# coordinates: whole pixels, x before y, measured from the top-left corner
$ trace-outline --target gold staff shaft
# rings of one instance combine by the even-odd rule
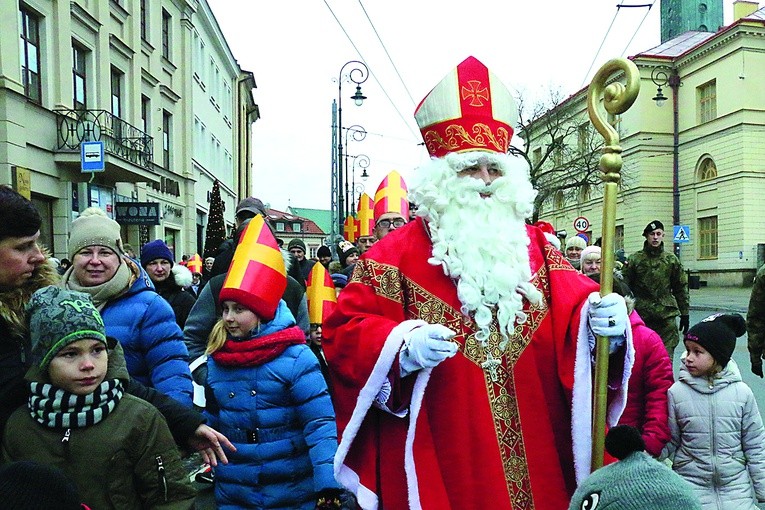
[[[622,163],[619,135],[612,125],[605,120],[599,107],[602,96],[604,109],[611,115],[618,115],[628,110],[637,97],[640,86],[640,74],[635,64],[628,60],[620,58],[610,60],[599,69],[588,88],[588,112],[591,122],[605,140],[600,166],[604,183],[604,199],[602,223],[602,239],[601,246],[602,254],[600,295],[604,296],[612,292],[613,285],[616,203]],[[591,467],[593,471],[603,465],[606,418],[609,345],[608,337],[598,336],[596,343],[595,379],[594,383],[592,423],[592,452]],[[616,82],[606,85],[609,78],[616,72],[622,72],[626,83]]]

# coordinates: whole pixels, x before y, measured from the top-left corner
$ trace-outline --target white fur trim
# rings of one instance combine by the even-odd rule
[[[592,449],[592,419],[593,377],[592,360],[588,338],[589,301],[586,301],[581,310],[576,352],[572,401],[572,437],[575,473],[577,486],[591,473]],[[625,331],[626,341],[626,350],[624,360],[623,377],[615,397],[608,407],[606,420],[609,427],[616,425],[626,405],[628,383],[634,362],[635,354],[631,326]]]
[[[344,431],[334,459],[334,467],[335,477],[338,482],[355,494],[361,507],[365,510],[377,510],[379,502],[375,492],[361,485],[358,475],[349,467],[343,463],[367,413],[378,395],[384,383],[388,381],[388,375],[404,341],[404,336],[415,328],[427,324],[423,320],[409,320],[401,323],[392,330],[386,340],[376,363],[367,381],[360,392],[352,415]],[[418,383],[423,371],[420,372],[414,388],[418,388]],[[407,446],[409,443],[409,431],[407,437]],[[412,401],[416,398],[413,394]]]
[[[181,287],[186,287],[192,284],[192,274],[190,270],[186,267],[182,265],[178,264],[174,264],[171,270],[174,280],[177,285]]]
[[[561,250],[561,246],[560,239],[556,236],[552,234],[545,232],[544,235],[548,242],[553,245],[556,249]]]

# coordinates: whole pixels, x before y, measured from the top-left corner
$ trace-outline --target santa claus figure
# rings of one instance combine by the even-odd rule
[[[612,294],[601,299],[591,281],[572,268],[539,228],[527,224],[535,196],[524,160],[508,155],[517,108],[509,92],[481,62],[470,56],[441,81],[418,106],[415,116],[432,159],[411,179],[409,199],[417,205],[417,219],[387,235],[362,256],[333,313],[324,323],[324,347],[333,380],[338,426],[342,436],[335,462],[336,479],[356,494],[363,509],[381,508],[557,510],[566,507],[579,479],[589,474],[591,451],[592,348],[595,334],[615,337],[618,345],[630,339],[624,300]],[[608,422],[615,423],[623,407],[631,356],[629,347],[612,371],[616,397],[609,407]]]

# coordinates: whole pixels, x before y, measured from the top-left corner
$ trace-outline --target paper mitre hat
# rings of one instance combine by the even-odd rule
[[[352,243],[355,242],[358,237],[359,228],[357,219],[350,215],[345,218],[344,227],[344,238]]]
[[[309,320],[310,324],[321,324],[326,317],[334,310],[337,301],[334,283],[329,273],[322,264],[318,263],[313,266],[308,275],[306,292]]]
[[[374,236],[375,217],[374,214],[374,201],[367,193],[363,193],[360,197],[357,209],[358,233],[357,238],[364,237]]]
[[[287,286],[285,264],[275,238],[261,216],[257,215],[250,220],[242,233],[219,297],[219,301],[232,300],[248,308],[264,321],[273,320],[279,302]]]
[[[408,189],[402,177],[397,171],[393,170],[380,183],[375,194],[374,201],[374,219],[375,223],[379,220],[382,215],[388,213],[395,213],[400,215],[408,221],[409,215],[409,203],[407,195]]]
[[[196,252],[187,262],[186,266],[192,273],[202,273],[203,263],[201,256]]]
[[[517,119],[517,110],[516,103],[509,91],[487,67],[475,58],[471,56],[458,65],[455,69],[445,76],[421,102],[415,112],[415,119],[419,127],[428,152],[433,157],[444,157],[447,153],[480,150],[502,153],[507,153]]]

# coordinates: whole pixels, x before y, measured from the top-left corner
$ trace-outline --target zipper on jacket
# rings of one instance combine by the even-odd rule
[[[63,445],[63,454],[64,458],[69,459],[70,449],[70,444],[71,428],[67,428],[65,431],[63,436],[61,440],[61,444]]]
[[[155,458],[155,460],[157,465],[158,481],[163,490],[164,502],[168,502],[168,490],[167,481],[165,473],[165,469],[162,457],[158,455]]]

